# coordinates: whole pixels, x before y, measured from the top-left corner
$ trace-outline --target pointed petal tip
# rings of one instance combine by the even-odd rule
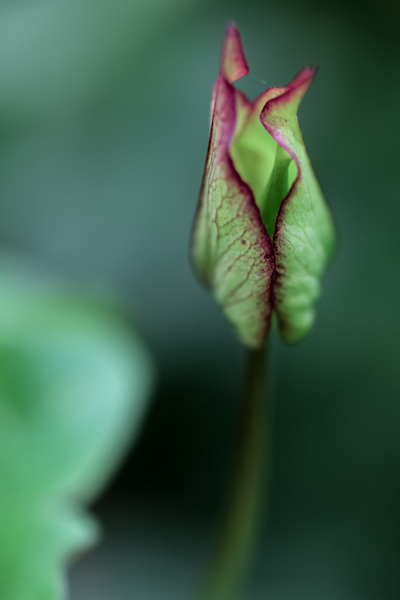
[[[305,85],[308,87],[309,83],[310,84],[317,72],[317,67],[313,65],[310,65],[298,73],[294,79],[288,86],[291,90],[292,89],[301,87]]]
[[[317,66],[311,65],[300,71],[290,83],[284,87],[280,88],[280,92],[267,101],[262,110],[260,115],[260,119],[264,127],[268,128],[267,122],[268,120],[268,114],[275,110],[279,107],[283,108],[287,104],[291,103],[296,111],[300,103],[317,72]]]
[[[277,97],[277,101],[286,101],[290,102],[297,98],[298,104],[300,103],[307,90],[314,78],[317,72],[317,67],[313,66],[308,66],[298,73],[291,83],[289,83],[286,89],[282,95]]]
[[[249,70],[243,49],[240,33],[233,22],[229,22],[226,27],[226,31],[222,49],[220,65],[220,74],[222,75],[231,83],[248,74]]]

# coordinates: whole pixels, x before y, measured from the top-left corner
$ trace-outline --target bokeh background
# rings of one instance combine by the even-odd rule
[[[152,351],[158,370],[156,392],[140,438],[107,490],[92,509],[103,524],[104,541],[76,564],[70,574],[70,600],[181,600],[194,597],[206,565],[223,495],[236,415],[242,351],[211,298],[192,277],[188,261],[188,242],[207,146],[210,96],[226,21],[233,19],[241,30],[251,73],[240,85],[252,98],[269,86],[286,84],[301,68],[313,62],[320,70],[300,109],[300,122],[311,159],[336,219],[341,244],[325,281],[314,333],[298,347],[286,348],[274,338],[273,363],[275,375],[274,452],[270,504],[260,552],[246,595],[249,600],[393,600],[400,595],[400,329],[399,176],[400,14],[397,0],[280,1],[242,0],[2,0],[0,7],[0,247],[24,254],[76,282],[111,290],[128,306],[132,323]]]

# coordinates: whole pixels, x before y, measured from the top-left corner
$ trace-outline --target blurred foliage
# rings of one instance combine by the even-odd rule
[[[96,523],[82,511],[81,503],[91,501],[103,487],[128,445],[139,430],[148,398],[152,369],[148,355],[137,338],[128,332],[119,318],[94,298],[87,297],[13,260],[3,258],[0,264],[0,597],[9,600],[58,600],[64,597],[64,566],[71,557],[94,542],[98,535]]]

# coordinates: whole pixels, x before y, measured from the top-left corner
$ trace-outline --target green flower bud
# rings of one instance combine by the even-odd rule
[[[306,68],[290,83],[284,87],[268,89],[254,101],[250,101],[231,84],[249,72],[237,29],[231,23],[227,29],[223,46],[219,74],[213,88],[210,140],[193,232],[192,249],[193,263],[203,282],[209,287],[243,343],[251,348],[261,348],[268,334],[273,310],[275,311],[281,337],[287,342],[297,342],[309,332],[315,316],[314,305],[320,294],[320,279],[332,253],[335,237],[332,219],[307,155],[297,118],[298,107],[314,75],[314,68]]]

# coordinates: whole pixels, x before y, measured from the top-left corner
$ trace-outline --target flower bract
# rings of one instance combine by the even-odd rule
[[[268,89],[252,102],[232,83],[249,72],[238,31],[232,23],[227,28],[223,45],[219,72],[212,95],[210,140],[193,232],[192,253],[194,266],[202,280],[212,291],[243,343],[250,348],[260,348],[264,343],[269,331],[273,311],[275,311],[280,335],[287,342],[296,342],[303,338],[312,326],[315,313],[315,303],[320,293],[320,280],[333,250],[335,237],[332,219],[307,155],[297,117],[298,107],[314,75],[314,68],[305,68],[287,86]]]

